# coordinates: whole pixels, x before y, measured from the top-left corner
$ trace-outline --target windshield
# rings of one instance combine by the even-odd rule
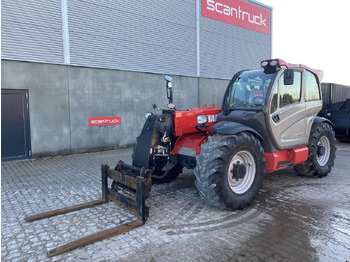
[[[262,110],[264,106],[266,94],[270,84],[272,78],[275,74],[266,74],[262,69],[260,70],[245,71],[240,74],[231,81],[228,88],[227,96],[225,99],[225,104],[224,106],[226,110]]]

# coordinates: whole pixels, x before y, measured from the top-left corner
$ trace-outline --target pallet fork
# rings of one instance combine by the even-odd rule
[[[127,209],[138,217],[136,220],[122,225],[93,234],[71,242],[48,251],[48,256],[52,257],[77,248],[114,236],[124,233],[141,226],[144,225],[149,215],[149,209],[145,204],[145,200],[149,193],[152,184],[151,177],[153,169],[138,168],[119,161],[119,162],[115,169],[116,170],[110,169],[108,165],[101,165],[102,189],[102,198],[98,200],[54,210],[30,216],[25,218],[26,221],[30,222],[41,219],[63,214],[79,210],[86,208],[90,208],[98,205],[108,203],[110,200]],[[108,187],[108,177],[114,181],[111,188]]]

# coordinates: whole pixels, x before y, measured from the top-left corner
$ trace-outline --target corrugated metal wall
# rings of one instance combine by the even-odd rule
[[[37,61],[59,63],[63,63],[62,29],[61,12],[61,1],[35,0],[1,0],[1,54],[2,58],[23,60],[26,61]]]
[[[192,0],[149,1],[145,0],[134,1],[90,0],[2,0],[2,58],[45,62],[64,63],[62,23],[61,3],[67,3],[68,21],[69,49],[67,61],[74,65],[125,70],[193,76],[197,74],[196,1]],[[228,79],[239,70],[259,66],[259,61],[271,57],[271,34],[267,35],[203,17],[200,13],[199,17],[200,53],[200,76],[207,77]],[[249,1],[249,3],[265,8],[265,7]]]
[[[271,33],[268,35],[253,31],[238,27],[225,23],[200,16],[200,66],[201,76],[217,78],[232,78],[233,74],[243,69],[247,69],[260,66],[260,61],[266,59],[271,58]],[[261,8],[267,8],[251,2],[246,1]],[[270,21],[272,21],[272,12],[270,12]]]
[[[121,0],[117,1],[105,0],[89,0],[77,1],[68,1],[68,8],[70,43],[71,64],[128,70],[177,74],[184,75],[195,75],[196,67],[195,2],[189,0],[151,1],[141,0],[137,1]]]
[[[350,86],[332,83],[321,83],[321,87],[323,102],[323,108],[327,108],[331,105],[338,102],[344,101],[349,98],[350,98]]]

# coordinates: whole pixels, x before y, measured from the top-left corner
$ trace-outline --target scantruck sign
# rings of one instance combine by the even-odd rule
[[[233,25],[266,34],[270,34],[270,11],[247,3],[239,0],[202,0],[202,16]]]
[[[104,126],[117,125],[121,125],[121,117],[119,116],[115,116],[111,117],[89,117],[89,126]]]

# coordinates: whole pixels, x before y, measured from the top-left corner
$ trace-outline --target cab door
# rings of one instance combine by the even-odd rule
[[[305,117],[307,122],[306,127],[307,132],[307,136],[309,136],[314,120],[316,116],[322,108],[322,104],[320,84],[319,83],[316,76],[308,70],[304,70],[303,75],[304,96],[305,104],[306,104],[305,109]]]
[[[272,140],[276,143],[274,143],[278,149],[285,149],[307,144],[308,138],[307,121],[305,117],[305,102],[302,95],[302,81],[303,69],[294,69],[294,83],[291,85],[284,85],[284,72],[282,72],[275,82],[271,96],[270,110],[268,110],[269,120],[268,126],[269,125],[272,135]]]

